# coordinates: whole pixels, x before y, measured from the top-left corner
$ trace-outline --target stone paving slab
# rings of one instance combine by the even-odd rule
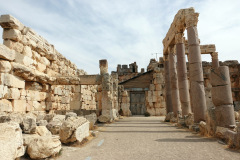
[[[79,148],[67,147],[63,147],[63,154],[57,159],[62,160],[71,160],[75,159],[82,160],[159,160],[163,159],[168,160],[235,160],[240,160],[240,152],[228,149],[226,145],[222,145],[215,139],[202,137],[192,132],[190,132],[185,129],[179,129],[172,124],[163,122],[164,117],[137,117],[135,116],[122,119],[114,123],[105,125],[99,135],[84,147]]]

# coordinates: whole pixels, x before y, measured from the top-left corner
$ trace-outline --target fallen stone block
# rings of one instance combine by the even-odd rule
[[[194,123],[194,114],[192,113],[190,113],[186,116],[184,116],[185,124],[187,126],[193,125]]]
[[[16,123],[12,123],[0,123],[0,151],[1,159],[4,160],[10,160],[15,159],[24,155],[25,152],[23,144],[22,131],[18,124]]]
[[[36,129],[36,134],[38,134],[40,136],[52,136],[51,132],[44,126],[37,126]]]
[[[25,145],[27,145],[27,152],[31,159],[41,159],[46,158],[57,155],[60,152],[61,148],[61,143],[58,136],[31,136],[33,137],[28,137],[28,140],[25,140]]]
[[[174,117],[174,113],[173,112],[169,112],[166,116],[165,121],[167,122],[171,122],[169,121],[173,118],[171,117]]]
[[[73,112],[67,112],[65,116],[65,119],[68,119],[70,117],[77,117],[77,114]]]
[[[225,139],[226,132],[228,131],[228,128],[220,127],[218,126],[216,127],[215,136],[221,139]]]
[[[62,126],[62,122],[57,120],[53,121],[51,121],[47,124],[46,128],[47,127],[50,132],[54,135],[58,135],[61,127]]]
[[[92,113],[88,115],[83,116],[90,122],[89,126],[90,130],[92,130],[94,125],[95,124],[97,120],[97,117],[96,113]]]
[[[23,122],[21,126],[23,130],[24,133],[32,134],[36,132],[36,119],[32,118],[34,117],[29,116],[25,116],[23,119]]]
[[[37,126],[47,126],[48,124],[47,120],[40,120],[37,122]]]
[[[62,143],[68,143],[77,141],[80,142],[85,138],[89,136],[89,123],[86,118],[80,117],[69,117],[68,119],[64,121],[61,128],[59,133],[60,139]]]

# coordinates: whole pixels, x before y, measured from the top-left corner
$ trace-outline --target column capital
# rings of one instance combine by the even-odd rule
[[[170,45],[168,48],[168,54],[174,54],[175,53],[174,50],[175,52],[175,47],[174,46],[176,45]]]
[[[212,54],[211,52],[212,59],[218,59],[218,52],[213,52]]]
[[[176,44],[180,43],[184,43],[185,40],[183,36],[185,34],[181,33],[176,33],[175,36],[175,42]]]
[[[187,14],[185,17],[185,23],[187,28],[190,27],[192,27],[197,26],[199,13],[195,13],[193,14]]]
[[[164,54],[163,60],[165,61],[169,61],[169,58],[168,54]]]

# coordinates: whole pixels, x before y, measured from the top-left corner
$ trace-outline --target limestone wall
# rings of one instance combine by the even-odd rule
[[[153,116],[159,116],[166,115],[166,105],[165,100],[164,83],[164,69],[162,68],[156,67],[154,70],[153,76],[153,80],[149,87],[149,91],[145,91],[146,102],[146,106],[147,112],[148,112]]]
[[[44,111],[53,112],[57,110],[78,110],[82,109],[89,110],[96,110],[96,101],[95,97],[96,89],[96,85],[80,85],[80,80],[79,76],[87,74],[85,71],[78,69],[76,65],[66,58],[56,50],[54,46],[30,28],[25,26],[15,18],[9,15],[2,15],[0,19],[0,24],[3,29],[3,45],[0,43],[0,111],[9,111],[7,112],[16,111],[20,112],[33,111]]]

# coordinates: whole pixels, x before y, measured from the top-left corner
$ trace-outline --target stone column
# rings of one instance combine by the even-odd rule
[[[183,33],[179,33],[175,35],[176,48],[177,62],[177,69],[178,81],[180,100],[181,104],[182,114],[183,116],[188,114],[191,113],[190,99],[188,83],[187,70],[185,54],[185,46],[183,37]]]
[[[102,75],[106,73],[108,73],[108,63],[106,59],[102,59],[104,60],[99,60],[100,74]]]
[[[165,80],[165,92],[166,98],[165,96],[166,106],[166,113],[168,114],[169,112],[173,112],[172,100],[171,93],[171,86],[170,82],[169,69],[169,63],[168,54],[165,54],[164,57],[164,64]]]
[[[216,125],[218,126],[225,127],[231,127],[235,126],[235,120],[232,95],[231,89],[231,85],[229,73],[229,68],[226,66],[221,66],[217,68],[212,68],[210,78],[212,86],[211,92],[212,90],[212,99],[213,103],[215,106]]]
[[[211,54],[212,58],[212,68],[218,68],[219,66],[218,53],[219,52],[214,52]]]
[[[206,119],[206,111],[207,107],[206,106],[206,102],[204,86],[203,71],[202,64],[200,47],[199,43],[197,27],[198,15],[197,13],[193,13],[195,14],[187,15],[185,19],[186,23],[188,40],[189,52],[189,64],[190,84],[190,90],[191,102],[193,110],[194,116],[194,121],[195,123],[199,123],[201,121],[205,121]]]
[[[174,52],[174,48],[173,46],[169,46],[168,50],[169,52],[168,51],[169,57],[169,69],[170,75],[171,91],[172,103],[174,115],[176,117],[180,114],[181,114],[180,104],[179,97],[178,82],[177,78],[176,61],[176,56]]]
[[[101,122],[111,122],[113,120],[112,103],[111,97],[112,97],[110,90],[111,90],[111,78],[108,72],[108,64],[106,59],[99,61],[100,73],[102,76],[102,108],[102,112],[101,116],[98,117],[98,120]]]

